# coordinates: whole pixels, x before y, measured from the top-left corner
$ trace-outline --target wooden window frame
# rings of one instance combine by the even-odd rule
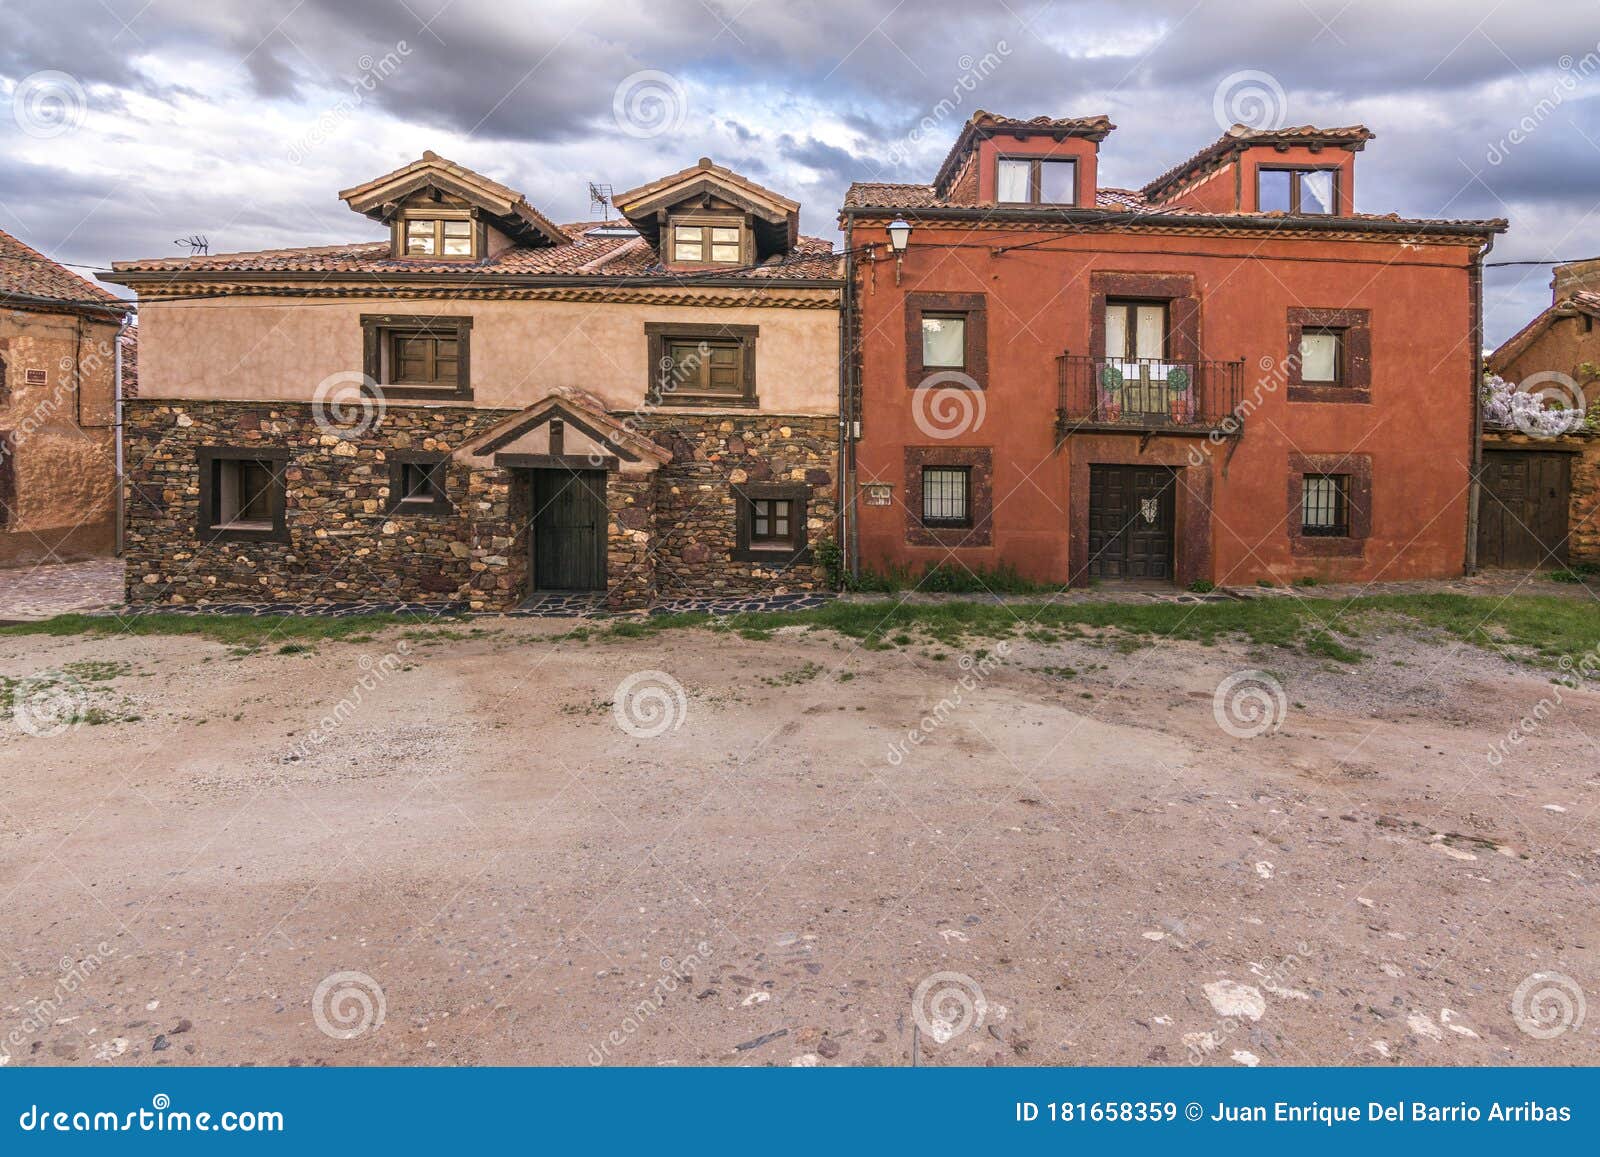
[[[1286,212],[1291,216],[1337,217],[1341,215],[1342,180],[1340,167],[1336,165],[1294,164],[1258,164],[1255,169],[1256,212],[1267,212],[1261,209],[1261,173],[1266,172],[1285,172],[1297,175],[1314,172],[1326,172],[1332,175],[1331,208],[1326,212],[1304,212],[1301,205],[1301,192],[1300,183],[1297,176],[1290,181],[1290,209]]]
[[[360,315],[363,331],[364,373],[379,394],[413,399],[466,401],[472,398],[470,371],[470,334],[473,318],[465,316],[382,315]],[[393,336],[408,333],[455,339],[457,343],[457,376],[455,385],[408,385],[387,380],[388,348]]]
[[[403,260],[422,261],[471,262],[481,258],[486,252],[486,230],[482,221],[477,218],[471,210],[433,209],[418,208],[404,211],[393,220],[392,250],[395,257]],[[444,225],[446,221],[464,221],[468,222],[469,252],[465,254],[444,254]],[[431,255],[409,252],[409,225],[422,220],[433,223],[434,251]]]
[[[1349,376],[1346,365],[1349,343],[1346,328],[1341,326],[1319,325],[1307,325],[1300,328],[1301,342],[1297,342],[1296,354],[1299,361],[1302,384],[1309,387],[1342,388]],[[1335,341],[1333,378],[1329,379],[1305,379],[1304,374],[1304,359],[1299,346],[1307,334],[1331,336]]]
[[[1372,340],[1370,311],[1363,308],[1333,309],[1309,307],[1292,307],[1287,311],[1286,374],[1287,395],[1289,402],[1320,402],[1354,404],[1370,404],[1372,381]],[[1300,337],[1306,331],[1338,331],[1341,336],[1337,370],[1340,378],[1335,382],[1304,381],[1300,350]]]
[[[1076,207],[1079,203],[1079,158],[1072,157],[1006,154],[999,154],[995,160],[995,191],[996,203],[1002,205],[1036,205],[1042,207]],[[1000,183],[1000,165],[1006,162],[1029,163],[1029,199],[1025,201],[1003,201],[999,199]],[[1042,196],[1042,166],[1046,163],[1066,164],[1072,166],[1072,199],[1068,201],[1043,201]]]
[[[448,496],[448,465],[451,457],[448,453],[417,451],[390,450],[385,452],[389,465],[389,492],[385,507],[385,514],[395,515],[435,517],[452,514],[456,508]],[[406,467],[420,465],[437,469],[434,479],[437,489],[430,497],[424,500],[406,499],[404,485]]]
[[[985,294],[927,293],[909,293],[905,295],[906,386],[914,391],[932,375],[965,375],[979,390],[987,387],[987,317]],[[923,361],[922,322],[924,315],[941,316],[963,316],[965,320],[965,363],[964,367],[926,366]],[[938,388],[973,388],[962,381],[943,380],[937,384]]]
[[[732,485],[736,520],[736,546],[729,554],[733,560],[785,566],[811,561],[807,531],[808,508],[812,493],[810,486],[798,483],[745,483]],[[783,541],[756,541],[753,536],[754,510],[753,503],[758,500],[788,501],[791,505],[791,526],[789,538]]]
[[[647,378],[645,398],[648,405],[707,408],[755,408],[759,406],[757,387],[756,356],[760,326],[646,322],[644,326],[647,349]],[[710,345],[738,345],[741,350],[741,393],[701,393],[676,387],[666,388],[672,373],[671,346],[679,343],[704,343]]]
[[[973,526],[973,497],[972,466],[967,464],[952,464],[928,463],[921,466],[921,483],[919,487],[921,505],[916,514],[923,528],[934,530],[969,529]],[[927,512],[928,491],[927,485],[929,471],[942,471],[962,477],[964,517],[958,519],[950,518],[929,518]]]
[[[290,450],[278,447],[230,445],[203,445],[197,449],[197,464],[199,476],[199,498],[197,516],[197,534],[202,544],[221,542],[289,542],[287,523],[287,485],[284,466],[290,459]],[[217,513],[215,506],[219,464],[230,461],[256,461],[269,463],[274,485],[271,494],[271,526],[258,528],[224,527],[216,525]]]
[[[666,264],[681,268],[737,269],[752,264],[752,232],[744,215],[726,214],[687,214],[670,216],[666,226],[663,259]],[[714,228],[732,228],[738,230],[738,258],[733,262],[715,260],[711,256],[713,241],[705,231]],[[677,255],[677,232],[680,227],[701,230],[701,258],[695,260],[679,259]]]
[[[1120,296],[1107,296],[1101,316],[1104,330],[1104,320],[1114,308],[1125,308],[1130,310],[1130,325],[1125,326],[1125,339],[1131,341],[1133,350],[1137,351],[1137,331],[1135,310],[1139,307],[1157,306],[1162,310],[1162,352],[1156,360],[1169,361],[1172,348],[1172,300],[1165,298],[1143,298]],[[1103,336],[1099,352],[1093,355],[1106,361],[1134,362],[1140,360],[1136,352],[1128,356],[1114,357],[1106,350]]]

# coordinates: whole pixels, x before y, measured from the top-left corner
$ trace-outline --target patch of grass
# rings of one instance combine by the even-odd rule
[[[132,669],[130,663],[108,660],[84,660],[64,664],[61,669],[67,674],[81,682],[97,682],[106,681],[129,674]]]
[[[821,666],[813,662],[807,661],[799,667],[771,676],[761,676],[760,681],[768,685],[777,687],[794,685],[812,680],[824,670]]]
[[[913,590],[931,593],[1007,594],[1011,595],[1049,593],[1068,589],[1062,584],[1039,583],[1025,578],[1012,566],[1003,564],[991,570],[941,564],[930,564],[919,572],[907,566],[892,567],[883,572],[865,572],[848,585],[854,590],[886,593]]]
[[[965,650],[964,641],[1007,638],[1030,631],[1049,630],[1069,635],[1116,630],[1105,642],[1116,650],[1134,649],[1172,639],[1209,644],[1231,638],[1257,646],[1296,649],[1350,664],[1365,658],[1351,643],[1372,626],[1439,634],[1531,662],[1552,662],[1561,655],[1577,656],[1600,645],[1600,608],[1588,601],[1537,595],[1507,599],[1457,594],[1408,594],[1310,600],[1282,599],[1194,604],[1160,603],[998,604],[978,602],[910,603],[834,602],[812,609],[731,615],[719,620],[718,629],[768,636],[785,627],[835,631],[869,649],[884,649],[896,636],[915,630],[936,644]],[[653,616],[652,631],[705,625],[705,615]]]
[[[1319,581],[1315,576],[1307,575],[1295,580],[1293,585],[1298,587],[1309,588],[1319,586]]]
[[[289,655],[305,653],[314,653],[315,649],[313,645],[306,643],[288,643],[278,647],[278,654],[283,655]]]
[[[1215,584],[1208,580],[1203,578],[1192,581],[1187,588],[1190,592],[1203,594],[1211,592],[1215,590]]]
[[[277,616],[187,615],[156,612],[123,617],[65,614],[46,620],[0,627],[0,635],[45,635],[49,636],[106,635],[155,636],[192,635],[227,644],[254,648],[272,641],[343,640],[391,627],[417,627],[418,618],[410,615],[378,614],[345,617],[281,615]]]

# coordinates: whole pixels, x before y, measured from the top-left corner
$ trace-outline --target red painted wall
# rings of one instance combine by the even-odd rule
[[[976,570],[1008,563],[1035,580],[1063,582],[1084,563],[1070,552],[1074,472],[1084,479],[1088,460],[1180,464],[1180,483],[1193,498],[1178,514],[1178,579],[1238,583],[1259,579],[1396,580],[1459,575],[1464,564],[1476,357],[1471,347],[1470,242],[1415,244],[1394,240],[1273,240],[1260,234],[1216,237],[1063,233],[1035,248],[994,255],[997,246],[1037,242],[1051,234],[988,224],[916,222],[897,288],[880,221],[853,220],[850,246],[879,245],[878,260],[858,264],[862,410],[856,479],[893,485],[893,506],[858,505],[861,558],[869,569],[947,561],[946,548],[907,544],[906,447],[990,447],[994,463],[992,546],[956,548],[954,555]],[[1157,436],[1141,452],[1137,435],[1074,435],[1055,445],[1056,354],[1099,354],[1090,348],[1090,273],[1096,271],[1193,274],[1200,303],[1199,336],[1203,360],[1245,359],[1244,395],[1253,407],[1233,454],[1196,439]],[[918,292],[984,294],[987,314],[987,381],[980,424],[949,440],[930,438],[916,423],[906,360],[905,294]],[[1371,535],[1358,557],[1310,557],[1295,553],[1289,532],[1289,456],[1353,453],[1370,455],[1372,474]],[[1288,350],[1288,311],[1295,307],[1370,310],[1371,404],[1289,401],[1282,374]]]

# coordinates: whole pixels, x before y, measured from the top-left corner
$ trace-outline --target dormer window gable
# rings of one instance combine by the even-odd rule
[[[535,248],[567,244],[572,239],[530,204],[521,193],[431,152],[425,152],[421,159],[339,194],[350,208],[390,227],[392,254],[396,259],[420,261],[471,261],[487,259],[508,246]]]
[[[799,204],[703,157],[696,165],[614,197],[613,202],[655,252],[661,264],[669,269],[711,272],[737,270],[791,254],[798,240]]]

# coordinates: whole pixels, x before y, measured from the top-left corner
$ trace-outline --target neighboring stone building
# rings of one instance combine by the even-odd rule
[[[389,227],[388,240],[339,246],[119,263],[105,277],[140,294],[140,399],[127,404],[128,476],[126,531],[129,600],[137,602],[405,600],[506,610],[541,591],[606,590],[610,606],[642,606],[655,598],[809,591],[826,583],[812,546],[834,535],[837,506],[839,306],[843,276],[829,242],[798,235],[798,204],[708,160],[612,199],[624,219],[557,226],[514,190],[428,152],[420,160],[339,194],[351,209]]]
[[[1557,438],[1540,438],[1515,429],[1485,428],[1483,482],[1480,512],[1479,561],[1484,566],[1549,567],[1569,563],[1600,563],[1600,433],[1588,425]],[[1600,406],[1600,258],[1556,267],[1552,274],[1552,304],[1492,353],[1488,361],[1488,371],[1564,407],[1581,407],[1593,415]]]
[[[0,567],[65,561],[113,553],[115,536],[116,456],[115,452],[117,335],[126,309],[117,297],[47,258],[9,234],[0,231]]]

